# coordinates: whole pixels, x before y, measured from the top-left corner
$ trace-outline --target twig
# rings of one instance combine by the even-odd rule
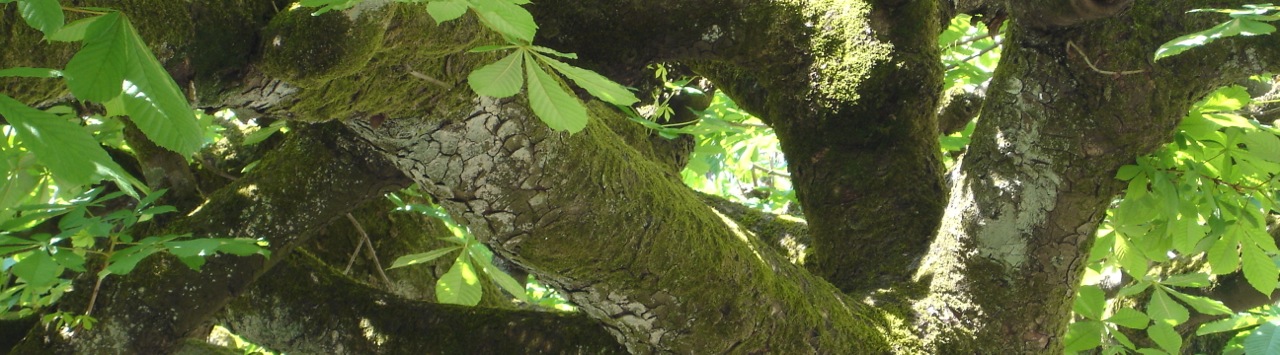
[[[389,279],[387,275],[386,275],[374,249],[373,244],[368,235],[359,222],[349,213],[346,214],[347,219],[351,222],[361,236],[364,245],[367,246],[366,252],[367,256],[371,259],[374,264],[375,269],[382,280],[385,282],[389,289],[394,288],[394,284]]]
[[[438,86],[445,89],[451,89],[454,87],[440,80],[424,74],[414,70],[406,65],[405,68],[408,74],[417,78]]]
[[[974,54],[966,57],[957,62],[962,63],[967,62],[979,57],[999,47],[1004,42],[1001,40],[996,40],[993,46],[985,48]],[[944,70],[949,70],[954,68],[958,65],[948,65]]]
[[[1067,48],[1074,49],[1079,54],[1080,54],[1086,63],[1093,71],[1107,75],[1128,75],[1142,73],[1146,70],[1132,70],[1116,72],[1112,71],[1101,70],[1094,65],[1086,54],[1076,45],[1071,40],[1066,43]]]
[[[224,172],[217,168],[210,160],[202,156],[198,158],[207,170],[221,177],[234,181],[238,180],[240,178],[225,172]]]

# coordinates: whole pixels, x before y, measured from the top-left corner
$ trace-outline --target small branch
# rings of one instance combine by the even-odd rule
[[[1067,48],[1074,49],[1079,54],[1080,54],[1088,66],[1094,71],[1102,74],[1111,75],[1128,75],[1142,73],[1146,70],[1137,70],[1121,71],[1119,72],[1102,70],[1096,67],[1085,53],[1071,41],[1067,41]]]
[[[454,87],[440,80],[424,74],[414,70],[410,67],[406,65],[405,69],[410,75],[422,80],[423,80],[447,90]]]
[[[222,171],[215,166],[210,160],[205,157],[201,156],[199,158],[201,162],[205,169],[221,177],[234,181],[238,180],[240,178],[223,171]]]
[[[761,171],[771,176],[785,178],[789,179],[792,177],[788,173],[780,172],[764,167],[759,166],[752,163],[752,169]]]
[[[373,263],[378,275],[383,281],[387,285],[388,289],[394,289],[394,284],[389,279],[384,270],[378,258],[374,249],[373,244],[368,235],[359,222],[349,213],[347,213],[346,217],[353,225],[362,238],[362,243],[360,244],[367,246],[366,253]],[[358,246],[356,250],[360,250]]]
[[[976,53],[971,55],[964,58],[959,61],[961,63],[967,62],[977,58],[1001,46],[1003,42],[1002,40],[996,40],[992,46],[983,49]],[[956,65],[948,65],[944,70],[950,70],[956,67]]]
[[[105,15],[108,13],[104,12],[87,10],[79,8],[63,6],[60,8],[65,11],[71,12],[88,14],[97,15]]]

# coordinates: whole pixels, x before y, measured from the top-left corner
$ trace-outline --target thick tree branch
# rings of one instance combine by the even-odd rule
[[[291,255],[227,308],[217,320],[235,333],[275,351],[311,354],[357,353],[366,354],[474,354],[557,353],[618,354],[626,352],[598,323],[582,314],[508,310],[447,305],[408,300],[354,281],[307,253],[301,252]]]
[[[241,257],[222,255],[209,257],[201,272],[192,271],[172,257],[159,256],[146,259],[130,275],[108,278],[98,298],[94,316],[101,321],[93,330],[55,336],[57,329],[36,328],[17,351],[90,353],[114,348],[141,353],[169,353],[181,338],[195,335],[213,314],[319,228],[348,212],[361,201],[378,198],[384,193],[407,185],[408,181],[361,145],[342,137],[341,127],[329,126],[294,131],[287,143],[267,157],[253,172],[219,191],[189,216],[164,227],[163,231],[133,231],[139,235],[151,233],[190,233],[198,237],[239,237],[262,238],[270,243],[273,258],[265,259],[259,256]],[[77,291],[64,298],[58,308],[72,312],[84,311],[88,287],[77,287]]]

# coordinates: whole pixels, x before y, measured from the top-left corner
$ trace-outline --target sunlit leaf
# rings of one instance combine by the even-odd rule
[[[1102,322],[1092,321],[1082,321],[1073,323],[1070,325],[1064,341],[1065,345],[1065,351],[1069,352],[1077,352],[1095,348],[1101,344],[1101,337],[1104,328]]]
[[[442,303],[456,304],[470,306],[478,304],[481,298],[482,290],[472,265],[463,258],[459,258],[453,265],[448,272],[441,276],[437,283],[436,292],[437,300]]]
[[[396,259],[388,269],[392,269],[417,264],[429,262],[448,254],[459,250],[463,247],[459,246],[453,246],[432,250],[427,252],[407,255],[402,256]]]
[[[469,7],[465,0],[434,0],[426,4],[427,12],[438,24],[453,20],[458,18],[465,14]]]
[[[592,71],[575,67],[542,55],[539,59],[561,74],[570,79],[577,85],[601,100],[618,106],[629,106],[639,101],[635,95],[622,86]]]
[[[63,26],[65,19],[61,6],[57,0],[21,0],[17,3],[19,12],[28,25],[41,31],[48,37],[59,31]]]
[[[486,26],[501,34],[522,40],[528,43],[532,42],[537,29],[538,28],[531,14],[523,8],[509,0],[469,0],[473,9],[477,12]]]
[[[585,106],[575,97],[569,93],[551,76],[536,65],[528,65],[528,92],[530,105],[535,114],[553,130],[566,131],[573,133],[579,132],[585,127],[588,120],[588,116]]]
[[[493,63],[484,66],[472,72],[468,77],[469,86],[478,94],[498,98],[513,96],[519,92],[524,82],[524,73],[523,68],[525,57],[521,52],[517,51]]]
[[[130,57],[132,50],[128,42],[129,32],[127,24],[119,13],[109,13],[88,25],[84,41],[85,45],[69,61],[64,71],[68,87],[78,99],[101,102],[115,98],[121,93],[123,80],[129,63],[134,59]]]
[[[1280,283],[1280,271],[1270,257],[1269,257],[1260,249],[1251,243],[1241,244],[1241,268],[1244,275],[1249,284],[1264,295],[1270,295],[1276,288],[1278,283]]]
[[[1250,333],[1249,337],[1245,340],[1244,344],[1247,354],[1280,354],[1280,325],[1275,321],[1271,321],[1260,325],[1257,329]]]
[[[130,118],[147,137],[158,145],[184,156],[190,156],[203,146],[203,131],[184,95],[176,83],[155,57],[126,18],[124,24],[124,43],[132,60],[125,73],[124,90],[121,99]]]
[[[1145,329],[1150,323],[1150,319],[1146,314],[1131,308],[1120,308],[1111,316],[1104,320],[1128,328],[1137,329]]]
[[[1073,308],[1074,312],[1078,314],[1094,320],[1101,320],[1102,313],[1105,308],[1105,294],[1098,286],[1092,285],[1086,285],[1079,288],[1078,292],[1078,296],[1075,301]]]
[[[108,178],[116,180],[124,186],[128,185],[126,175],[123,170],[107,153],[90,134],[74,123],[52,114],[31,108],[0,93],[0,115],[4,116],[26,148],[30,150],[53,174],[71,184],[86,185]]]
[[[1186,308],[1172,299],[1161,288],[1155,288],[1151,294],[1150,300],[1147,306],[1146,312],[1149,317],[1158,324],[1175,325],[1186,322],[1189,318],[1189,313]]]
[[[1170,353],[1178,353],[1182,345],[1182,337],[1175,331],[1171,325],[1158,322],[1147,328],[1148,336],[1163,349]]]

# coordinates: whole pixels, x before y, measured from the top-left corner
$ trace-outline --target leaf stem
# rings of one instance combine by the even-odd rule
[[[104,15],[108,14],[107,12],[95,11],[83,9],[75,7],[61,6],[62,10],[70,12],[89,14],[96,15]]]

